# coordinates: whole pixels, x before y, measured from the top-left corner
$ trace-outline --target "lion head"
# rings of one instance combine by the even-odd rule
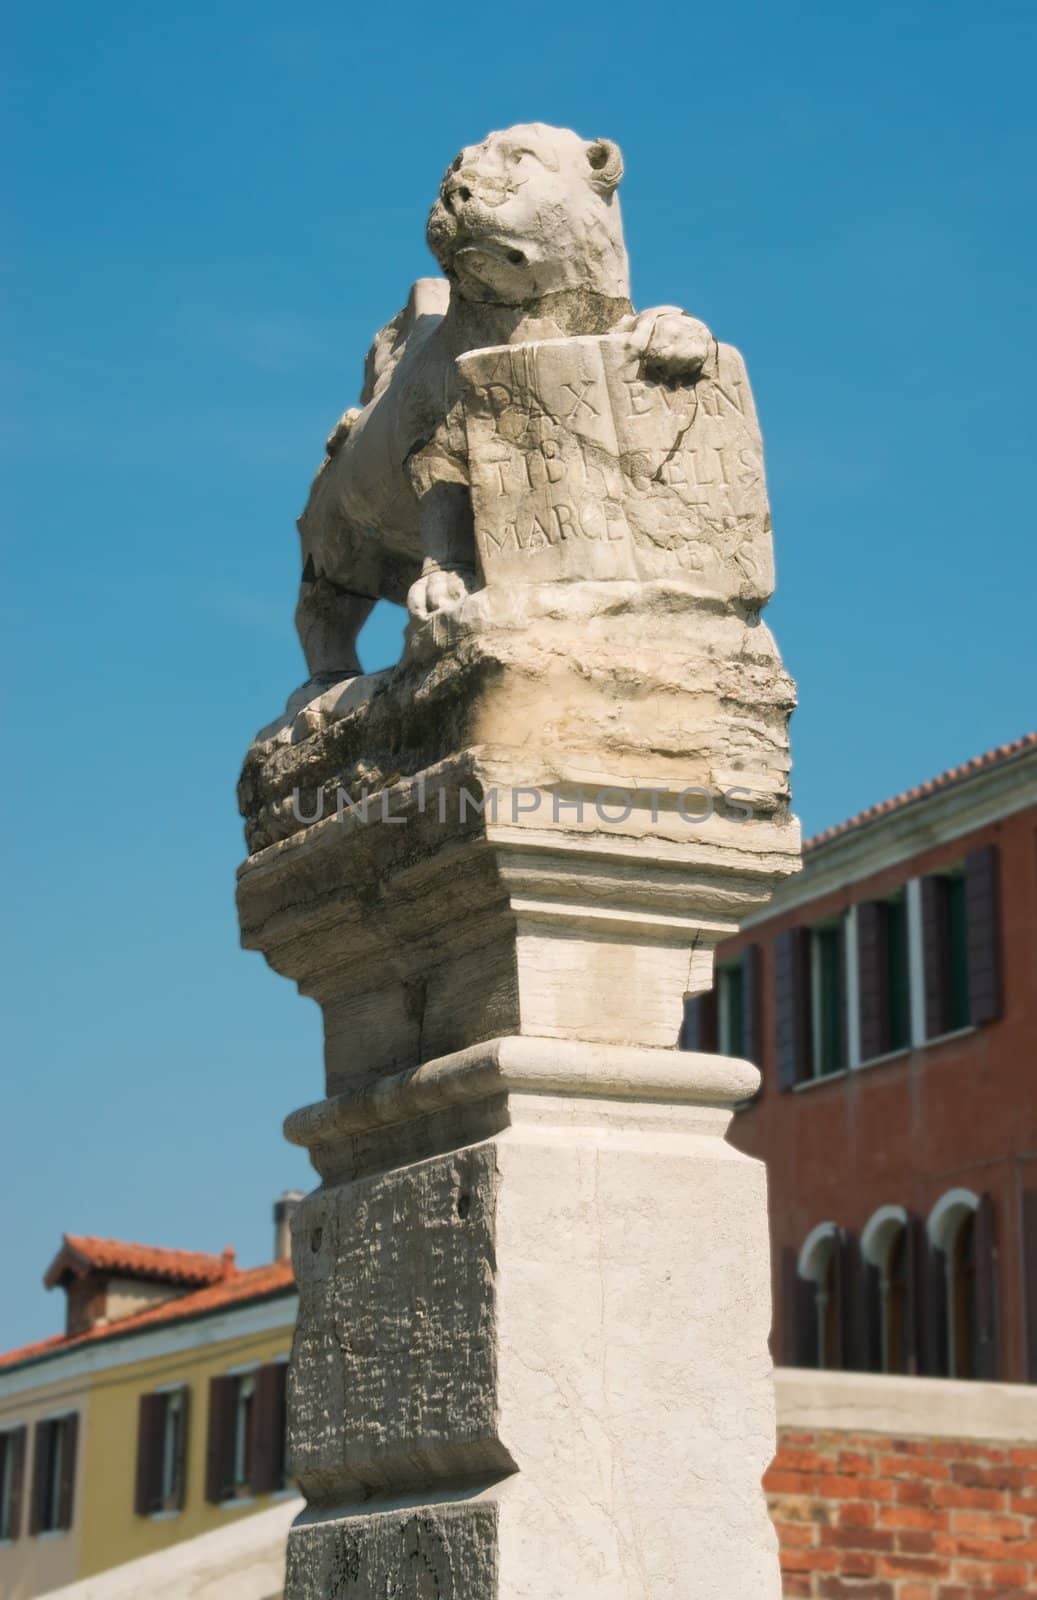
[[[489,134],[481,143],[462,149],[447,172],[428,221],[427,242],[447,276],[466,300],[521,306],[558,291],[583,288],[617,300],[629,297],[629,272],[616,190],[623,170],[619,147],[606,139],[587,141],[570,131],[535,123]]]

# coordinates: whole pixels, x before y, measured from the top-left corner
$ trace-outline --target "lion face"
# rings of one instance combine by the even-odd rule
[[[428,222],[427,241],[442,268],[465,300],[522,306],[559,290],[581,288],[613,298],[629,297],[629,274],[616,189],[623,171],[619,148],[609,140],[586,141],[569,131],[534,123],[491,134],[480,144],[464,148],[447,171]]]

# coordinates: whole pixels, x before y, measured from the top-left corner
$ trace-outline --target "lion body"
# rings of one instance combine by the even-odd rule
[[[459,354],[493,345],[605,332],[634,323],[629,298],[628,269],[616,188],[622,169],[618,149],[605,140],[588,142],[570,132],[535,124],[511,128],[461,152],[446,175],[429,219],[428,240],[447,276],[418,280],[403,311],[377,335],[368,355],[360,409],[346,414],[333,432],[299,524],[303,550],[303,581],[296,621],[311,673],[328,676],[358,670],[355,637],[376,600],[407,601],[420,616],[438,602],[414,599],[415,588],[430,574],[453,573],[456,585],[473,580],[475,567],[465,436],[455,364]]]

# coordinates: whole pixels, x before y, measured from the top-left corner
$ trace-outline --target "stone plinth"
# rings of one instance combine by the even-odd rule
[[[331,691],[256,741],[241,787],[255,852],[240,874],[239,901],[243,939],[324,1008],[328,1091],[506,1034],[667,1048],[675,1045],[681,996],[710,987],[713,950],[798,862],[799,828],[788,812],[786,723],[793,693],[766,626],[715,606],[683,585],[584,584],[479,591],[455,611],[415,627],[399,668]]]
[[[780,1592],[774,1541],[759,1484],[774,1449],[773,1389],[768,1355],[769,1269],[763,1170],[723,1142],[732,1104],[754,1091],[758,1075],[746,1062],[669,1051],[513,1037],[497,1039],[335,1096],[290,1118],[288,1136],[308,1146],[325,1182],[295,1218],[295,1260],[301,1298],[291,1384],[293,1463],[311,1508],[290,1534],[287,1594],[294,1600],[436,1596],[451,1600],[688,1597],[776,1600]]]
[[[759,1479],[773,1451],[767,1226],[763,1171],[723,1141],[733,1105],[756,1090],[749,1064],[676,1051],[681,995],[709,988],[714,947],[797,861],[799,830],[788,812],[784,728],[791,692],[766,629],[674,588],[581,585],[582,627],[565,620],[550,585],[495,598],[487,588],[454,612],[414,628],[399,668],[331,691],[258,741],[243,780],[257,848],[239,875],[242,937],[323,1006],[328,1098],[288,1119],[288,1137],[308,1148],[323,1184],[296,1213],[294,1258],[301,1299],[290,1395],[292,1461],[310,1508],[290,1535],[288,1600],[336,1594],[493,1600],[576,1596],[778,1600],[778,1567]]]

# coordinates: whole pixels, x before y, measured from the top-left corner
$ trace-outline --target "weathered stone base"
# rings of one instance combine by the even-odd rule
[[[390,1509],[360,1509],[326,1517],[299,1519],[289,1536],[285,1594],[295,1600],[328,1600],[331,1596],[359,1600],[464,1600],[469,1597],[498,1595],[497,1508],[492,1502],[480,1503],[478,1499],[400,1504]]]
[[[510,1038],[490,1042],[312,1107],[290,1119],[289,1134],[309,1146],[326,1183],[300,1207],[293,1226],[300,1313],[293,1360],[291,1434],[294,1467],[311,1507],[291,1535],[287,1599],[514,1600],[777,1600],[781,1583],[760,1480],[774,1450],[774,1405],[767,1342],[770,1302],[764,1173],[723,1141],[732,1103],[754,1089],[757,1073],[744,1062],[673,1052]]]

